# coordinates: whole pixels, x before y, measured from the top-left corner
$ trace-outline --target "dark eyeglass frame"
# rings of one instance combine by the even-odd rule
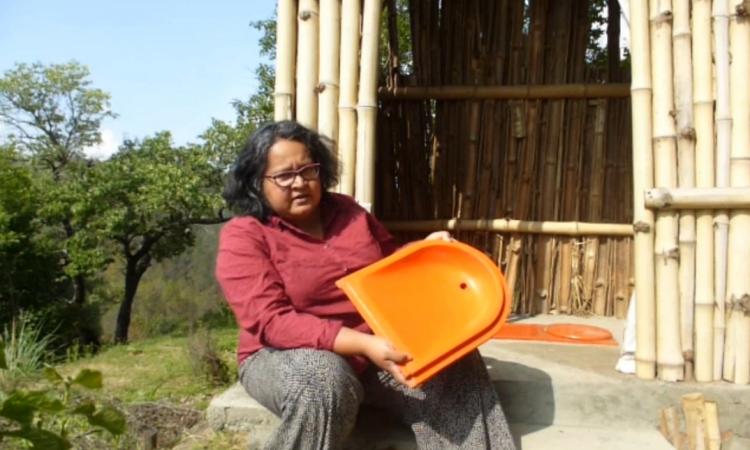
[[[274,184],[281,188],[288,188],[292,186],[296,180],[297,176],[301,177],[303,181],[312,181],[319,178],[321,163],[312,163],[303,166],[295,170],[289,170],[277,173],[273,175],[269,175],[262,177],[272,180]],[[280,181],[280,177],[285,177],[290,176],[289,181]],[[309,171],[305,175],[304,171]]]

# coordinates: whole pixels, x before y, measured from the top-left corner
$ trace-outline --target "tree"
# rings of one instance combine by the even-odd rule
[[[47,197],[40,200],[46,207],[39,211],[47,225],[56,227],[59,231],[61,246],[60,252],[65,271],[73,281],[73,298],[78,305],[86,302],[86,276],[96,271],[103,262],[101,258],[78,258],[74,264],[71,255],[77,250],[70,248],[71,243],[78,245],[78,255],[85,253],[80,246],[85,240],[74,238],[78,231],[72,223],[70,206],[78,189],[76,185],[87,167],[83,148],[100,142],[100,128],[102,120],[116,116],[110,111],[108,94],[99,89],[92,88],[87,67],[74,62],[63,64],[18,64],[0,79],[0,120],[10,128],[8,139],[21,153],[30,157],[36,171],[35,179],[46,186],[39,191]]]
[[[122,343],[127,341],[133,304],[140,280],[152,263],[181,253],[195,242],[190,225],[216,223],[224,220],[221,214],[223,202],[219,194],[225,168],[206,146],[173,147],[169,132],[162,132],[144,139],[126,142],[112,158],[94,165],[84,178],[81,191],[73,207],[73,223],[81,226],[77,238],[88,240],[84,248],[93,244],[100,249],[107,249],[122,258],[124,265],[124,290],[118,314],[115,335],[115,342]]]

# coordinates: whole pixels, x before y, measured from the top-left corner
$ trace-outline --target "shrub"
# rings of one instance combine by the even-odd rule
[[[186,351],[194,375],[205,378],[210,383],[216,386],[228,384],[230,380],[229,370],[227,365],[221,358],[209,330],[205,328],[201,328],[188,337]]]

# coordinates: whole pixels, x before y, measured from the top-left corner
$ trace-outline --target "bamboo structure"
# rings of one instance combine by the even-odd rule
[[[645,191],[653,186],[652,120],[652,98],[650,48],[650,39],[647,0],[630,0],[631,14],[632,77],[633,145],[633,182],[634,196],[637,200]],[[635,257],[638,263],[635,268],[635,278],[637,325],[636,375],[641,379],[654,379],[656,372],[656,313],[653,252],[654,246],[654,214],[638,201],[633,204],[635,237],[634,242]]]
[[[696,181],[697,189],[714,191],[714,144],[712,66],[711,41],[705,37],[711,35],[711,0],[693,0],[693,19],[693,105],[695,124],[696,146]],[[701,269],[696,271],[695,288],[694,378],[700,382],[713,381],[713,363],[714,341],[713,329],[714,313],[714,276],[713,269],[714,255],[713,214],[705,205],[690,205],[696,209],[696,260],[700,261]],[[727,199],[719,199],[716,204],[723,204]]]
[[[318,90],[319,94],[318,111],[318,132],[334,141],[338,138],[338,115],[339,79],[339,57],[341,24],[341,13],[340,0],[320,0],[320,53]]]
[[[317,93],[318,85],[319,49],[319,13],[317,0],[300,0],[298,15],[297,69],[296,74],[297,84],[296,107],[296,120],[303,125],[313,129],[317,129],[318,97]]]
[[[592,2],[533,1],[447,2],[440,0],[279,0],[275,118],[298,120],[334,140],[342,168],[339,191],[353,196],[403,241],[421,238],[429,231],[451,230],[456,237],[490,254],[504,272],[512,294],[514,313],[625,315],[631,298],[637,300],[636,375],[644,379],[750,382],[750,281],[745,268],[750,250],[750,134],[750,94],[748,88],[750,29],[746,0],[630,0],[630,65],[621,60],[618,4],[609,4],[605,57],[591,59]],[[716,443],[717,433],[706,430],[705,440]],[[687,436],[688,442],[699,442],[701,436]],[[674,425],[664,416],[665,430]],[[401,48],[405,37],[411,48]]]
[[[747,262],[750,258],[750,239],[746,238],[750,230],[750,209],[733,209],[730,215],[728,240],[731,251],[728,256],[727,297],[730,310],[725,346],[723,377],[738,384],[750,384],[750,278],[747,272]],[[750,88],[748,84],[748,74],[750,74],[750,17],[743,0],[732,0],[730,11],[730,46],[732,56],[730,73],[731,113],[733,119],[731,140],[730,167],[730,182],[733,187],[750,187]]]
[[[275,72],[274,115],[275,121],[292,119],[292,113],[294,102],[294,82],[296,47],[296,0],[279,0],[276,33],[277,51],[276,49],[277,68]]]

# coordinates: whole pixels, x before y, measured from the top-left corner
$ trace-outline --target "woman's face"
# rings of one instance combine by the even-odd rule
[[[287,140],[278,140],[269,150],[267,157],[267,165],[262,185],[263,193],[270,207],[277,215],[295,225],[303,224],[317,215],[322,194],[322,188],[319,177],[313,167],[306,167],[314,163],[309,151],[305,145],[299,142]],[[287,187],[279,186],[279,184],[287,184],[292,176],[291,184]],[[294,174],[298,170],[303,169],[300,173]]]

